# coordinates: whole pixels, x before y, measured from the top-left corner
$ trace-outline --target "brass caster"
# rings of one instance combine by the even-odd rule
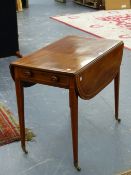
[[[81,169],[76,161],[74,164],[74,168],[75,167],[77,171],[81,171]]]
[[[115,115],[115,118],[118,122],[119,124],[121,121],[121,119],[117,117],[119,116],[117,115]]]
[[[117,119],[118,123],[122,122],[121,121],[121,119]]]
[[[28,154],[28,152],[25,147],[22,146],[22,149],[25,154]]]

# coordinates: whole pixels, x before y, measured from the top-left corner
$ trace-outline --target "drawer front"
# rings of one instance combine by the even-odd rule
[[[27,82],[32,82],[37,83],[50,85],[52,86],[63,87],[67,88],[69,85],[69,77],[64,75],[62,75],[58,73],[45,72],[36,70],[21,68],[17,68],[19,67],[15,68],[15,79],[19,79],[24,81]]]

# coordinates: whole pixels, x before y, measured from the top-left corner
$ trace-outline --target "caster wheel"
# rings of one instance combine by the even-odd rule
[[[79,163],[74,163],[74,167],[75,167],[77,171],[81,171],[81,169],[78,164]]]

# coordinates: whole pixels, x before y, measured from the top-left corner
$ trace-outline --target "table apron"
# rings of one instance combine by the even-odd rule
[[[27,82],[43,84],[47,85],[52,86],[58,87],[65,88],[69,89],[70,80],[70,76],[63,75],[63,74],[48,72],[41,71],[28,69],[22,68],[20,68],[16,67],[14,72],[15,72],[14,78],[15,76],[15,81],[18,80],[25,82]]]

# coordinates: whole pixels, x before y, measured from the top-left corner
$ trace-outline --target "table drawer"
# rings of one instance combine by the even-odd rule
[[[62,75],[58,73],[47,72],[36,70],[29,69],[19,68],[17,67],[15,71],[16,72],[15,77],[18,79],[25,81],[38,83],[45,84],[53,86],[64,87],[68,87],[69,85],[69,77],[64,75]]]

